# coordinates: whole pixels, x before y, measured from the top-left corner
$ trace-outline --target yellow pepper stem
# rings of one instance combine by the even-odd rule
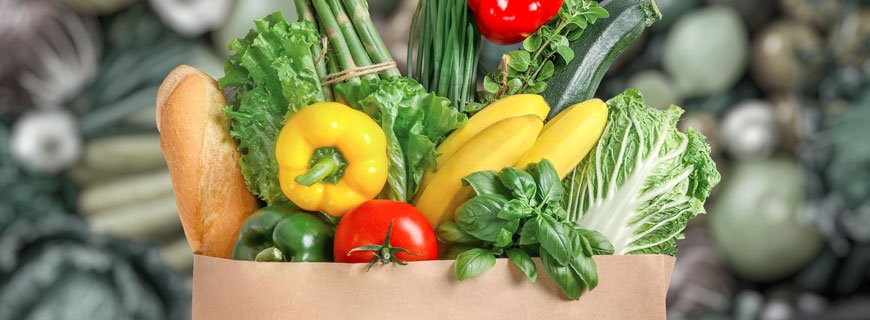
[[[341,165],[338,162],[330,158],[325,158],[321,160],[305,173],[301,174],[295,178],[296,182],[307,187],[309,187],[321,181],[325,178],[335,173]]]
[[[320,182],[336,184],[343,174],[347,164],[343,157],[337,149],[329,147],[327,148],[321,148],[315,151],[310,161],[310,169],[304,173],[297,176],[294,180],[301,185],[308,187]]]

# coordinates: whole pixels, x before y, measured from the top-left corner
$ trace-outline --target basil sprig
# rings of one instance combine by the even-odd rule
[[[463,183],[473,189],[475,196],[457,209],[455,221],[442,224],[437,231],[439,239],[444,242],[467,246],[465,250],[456,257],[454,272],[457,279],[464,280],[481,274],[494,267],[496,257],[506,257],[534,282],[537,278],[537,267],[531,257],[541,257],[543,267],[569,298],[576,301],[584,291],[594,289],[598,283],[597,269],[592,255],[611,255],[614,250],[607,238],[596,231],[581,229],[567,219],[562,203],[564,188],[554,167],[549,161],[544,160],[539,163],[530,165],[524,170],[505,168],[501,172],[485,171],[474,173],[464,178]]]

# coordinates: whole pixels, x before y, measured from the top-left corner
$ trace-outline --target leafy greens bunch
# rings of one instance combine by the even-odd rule
[[[484,91],[480,93],[480,105],[484,106],[505,96],[527,93],[531,94],[540,93],[547,89],[546,80],[553,76],[557,61],[566,65],[574,59],[575,53],[570,46],[570,42],[578,40],[582,35],[584,30],[599,19],[609,17],[609,13],[594,0],[565,0],[561,9],[554,19],[523,41],[523,48],[504,55],[500,67],[486,75],[483,84]]]
[[[646,106],[639,90],[631,89],[606,102],[609,108],[608,123],[598,144],[564,182],[569,194],[564,200],[569,219],[579,226],[600,232],[612,243],[617,255],[636,254],[659,254],[676,255],[676,240],[683,238],[683,232],[689,220],[704,212],[704,202],[721,178],[710,155],[710,148],[702,134],[691,128],[685,133],[679,132],[676,127],[683,110],[673,105],[664,111]]]
[[[457,256],[454,271],[457,279],[464,280],[484,273],[495,265],[496,257],[506,257],[533,281],[537,280],[537,268],[531,257],[540,256],[545,269],[569,298],[577,300],[585,290],[595,288],[598,283],[597,267],[591,256],[612,254],[614,249],[604,236],[595,231],[580,229],[570,220],[561,204],[565,190],[553,165],[547,159],[538,163],[529,165],[525,171],[514,168],[506,168],[500,172],[484,171],[471,174],[463,179],[463,183],[471,187],[476,195],[457,209],[455,221],[442,224],[437,231],[439,238],[445,242],[471,246]]]
[[[380,72],[364,74],[348,78],[331,86],[323,86],[326,92],[331,92],[335,99],[365,112],[381,125],[387,137],[389,168],[387,186],[379,197],[404,202],[410,201],[416,191],[425,170],[435,170],[436,145],[444,140],[448,133],[464,125],[467,119],[465,115],[453,108],[449,100],[431,93],[413,79],[403,78],[394,65]],[[322,78],[334,75],[393,62],[393,58],[372,22],[366,1],[362,0],[293,0],[302,20],[317,24],[326,44],[325,67],[318,66]]]
[[[308,105],[329,100],[340,101],[365,112],[381,125],[387,135],[389,164],[388,185],[379,197],[399,201],[408,201],[416,191],[424,171],[434,169],[436,154],[435,147],[449,132],[464,125],[467,116],[451,107],[451,101],[428,92],[416,81],[401,77],[394,66],[378,72],[349,77],[337,83],[321,81],[331,75],[393,60],[371,21],[364,0],[341,0],[317,1],[295,0],[302,21],[289,24],[279,12],[255,21],[256,26],[245,38],[232,41],[228,46],[234,52],[225,64],[225,75],[219,82],[223,91],[232,93],[226,111],[231,120],[230,135],[239,141],[242,173],[250,190],[270,205],[288,202],[280,188],[275,151],[275,142],[287,118]],[[328,50],[324,50],[323,43],[328,43]]]

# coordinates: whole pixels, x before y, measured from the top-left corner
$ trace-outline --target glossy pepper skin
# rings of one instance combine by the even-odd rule
[[[295,114],[287,121],[280,134],[276,146],[276,155],[279,168],[279,179],[282,191],[291,201],[304,210],[313,211],[322,211],[336,217],[340,216],[366,201],[372,199],[380,193],[386,181],[388,166],[386,138],[380,126],[366,114],[339,103],[327,102],[312,105]]]
[[[333,249],[334,228],[330,225],[311,213],[305,212],[291,205],[283,205],[263,208],[257,211],[248,218],[242,227],[233,251],[233,260],[288,262],[329,262],[333,261],[332,253]]]
[[[494,43],[502,45],[507,45],[521,42],[554,17],[560,9],[564,0],[468,0],[469,7],[476,16],[477,25],[482,35]]]

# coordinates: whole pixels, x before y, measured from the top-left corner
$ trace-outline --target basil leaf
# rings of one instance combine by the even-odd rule
[[[520,232],[520,236],[519,243],[521,245],[529,245],[538,244],[537,233],[537,228],[538,222],[530,220],[525,223],[522,228]]]
[[[461,230],[455,222],[451,221],[447,221],[439,226],[436,231],[437,238],[443,242],[459,244],[466,244],[481,241],[466,232]]]
[[[454,267],[454,272],[457,279],[461,281],[477,276],[491,269],[496,264],[496,258],[492,253],[485,249],[475,248],[463,252],[458,255]]]
[[[501,229],[498,234],[496,240],[493,245],[496,247],[502,247],[500,248],[508,247],[513,241],[513,232],[511,232],[505,229]]]
[[[607,238],[602,234],[598,232],[593,230],[576,228],[575,230],[583,237],[588,241],[592,250],[593,255],[612,255],[615,251],[613,246]]]
[[[455,260],[458,256],[460,254],[466,251],[477,248],[476,246],[464,244],[457,244],[453,245],[448,245],[447,249],[446,249],[444,254],[443,259],[448,260]]]
[[[564,193],[564,188],[560,178],[555,168],[551,162],[545,159],[536,164],[530,164],[527,169],[535,177],[537,185],[539,191],[538,195],[541,202],[557,206],[559,207]]]
[[[495,256],[502,256],[504,252],[504,248],[502,247],[494,247],[489,251]]]
[[[598,283],[597,267],[592,257],[592,249],[590,246],[588,241],[578,232],[574,228],[570,228],[569,237],[571,244],[573,257],[569,265],[580,277],[587,288],[592,289],[596,287]]]
[[[472,198],[459,207],[455,219],[456,224],[460,229],[477,238],[486,241],[492,242],[496,241],[500,229],[506,229],[511,232],[516,232],[519,226],[519,220],[506,220],[498,218],[497,215],[509,200],[503,196],[495,194],[487,194]]]
[[[513,199],[506,203],[502,208],[497,215],[499,218],[508,220],[515,219],[520,219],[529,217],[533,215],[533,208],[525,201],[518,199]]]
[[[591,257],[594,253],[588,240],[580,235],[576,230],[572,228],[568,228],[570,233],[569,237],[573,251],[572,251],[574,255],[582,255]]]
[[[471,186],[476,195],[493,194],[499,194],[508,197],[511,195],[510,191],[502,185],[495,171],[479,171],[471,174],[462,179],[462,183],[466,186]]]
[[[506,253],[510,262],[517,266],[532,282],[536,282],[537,276],[537,268],[535,264],[529,255],[525,251],[518,249],[513,248],[511,249],[507,249]]]
[[[567,218],[567,211],[560,205],[551,205],[544,208],[543,213],[552,217],[559,221],[565,221]]]
[[[568,232],[563,224],[557,221],[552,217],[545,215],[540,215],[541,218],[537,219],[537,230],[536,235],[541,247],[551,255],[562,265],[568,265],[573,256],[573,249],[569,237]]]
[[[530,202],[534,199],[536,188],[535,180],[530,173],[514,168],[510,167],[502,170],[499,174],[499,178],[503,185],[506,187],[515,195]]]
[[[557,260],[549,254],[546,250],[542,250],[540,253],[542,264],[545,269],[554,281],[566,295],[569,299],[578,300],[582,294],[584,290],[583,282],[573,269],[567,266],[559,264]]]
[[[576,272],[587,288],[593,289],[597,286],[598,282],[597,266],[592,257],[583,255],[578,255],[571,261],[570,266],[573,271]]]

